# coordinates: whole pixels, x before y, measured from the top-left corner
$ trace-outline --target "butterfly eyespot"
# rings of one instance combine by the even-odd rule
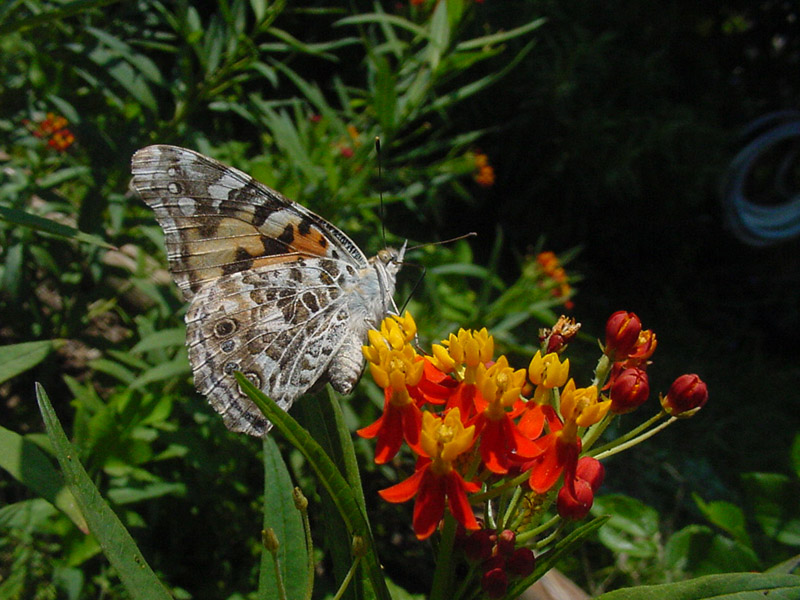
[[[214,332],[217,337],[225,337],[230,335],[236,331],[238,324],[236,320],[232,319],[225,319],[218,322],[214,327]]]
[[[230,375],[236,370],[239,368],[238,363],[234,362],[229,362],[224,365],[223,370],[225,374]]]
[[[252,371],[244,372],[244,375],[255,387],[260,388],[261,386],[261,377],[256,373]]]
[[[220,346],[223,351],[224,352],[229,353],[233,351],[236,345],[234,340],[233,339],[229,339],[224,342]]]
[[[179,183],[172,181],[167,184],[167,188],[170,193],[173,194],[180,194],[183,189],[182,187]]]

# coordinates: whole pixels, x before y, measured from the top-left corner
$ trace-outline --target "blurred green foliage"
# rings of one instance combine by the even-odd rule
[[[403,270],[397,298],[407,298],[425,339],[434,341],[460,326],[488,326],[505,349],[524,354],[537,345],[536,330],[564,302],[530,256],[546,241],[559,249],[588,246],[607,270],[585,272],[597,321],[630,298],[651,300],[629,276],[631,255],[644,272],[660,272],[659,296],[646,305],[653,314],[670,301],[677,331],[686,331],[685,309],[674,297],[687,289],[711,327],[721,313],[747,317],[737,342],[752,340],[764,305],[777,306],[781,322],[796,325],[796,293],[779,282],[744,306],[729,293],[731,278],[757,292],[763,283],[758,256],[729,267],[724,246],[707,239],[709,190],[726,159],[727,124],[764,107],[755,85],[758,62],[738,64],[733,48],[753,31],[754,9],[733,1],[719,12],[684,1],[655,7],[622,0],[592,7],[580,2],[443,0],[437,3],[212,1],[13,0],[0,6],[0,408],[2,453],[51,455],[34,402],[33,381],[43,382],[90,476],[176,597],[245,598],[256,586],[263,473],[257,441],[231,435],[193,390],[183,342],[183,303],[164,268],[163,235],[146,207],[127,190],[130,155],[151,142],[184,144],[235,166],[332,220],[370,253],[405,236],[423,242],[465,233],[470,219],[482,234],[477,241],[416,249],[409,258],[426,269],[422,284],[411,266]],[[46,493],[31,483],[53,466],[24,471],[0,465],[11,476],[0,479],[0,598],[126,598],[120,580],[64,504],[60,483]],[[677,568],[696,542],[738,544],[748,561],[754,552],[764,566],[784,555],[771,544],[790,544],[767,497],[797,484],[781,475],[754,475],[745,481],[760,533],[740,527],[740,510],[704,496],[696,511],[680,505],[683,519],[708,520],[710,525],[689,525],[668,566]],[[367,503],[385,537],[399,531],[385,557],[390,574],[413,573],[422,580],[428,551],[409,536],[407,523],[370,504],[383,472],[365,460]],[[664,547],[644,544],[626,583],[655,579],[669,570],[657,558]],[[367,382],[343,415],[353,429],[373,418],[379,390]],[[75,142],[60,151],[43,128],[49,113],[64,117]],[[321,497],[300,455],[288,454],[293,476],[315,503]],[[664,527],[657,514],[675,508],[664,498],[657,507],[631,506],[651,533]],[[497,170],[494,188],[476,184],[477,156],[486,152]],[[731,490],[735,473],[710,478],[717,496]],[[382,176],[378,176],[372,141],[382,137]],[[696,262],[711,265],[704,280],[684,266]],[[745,83],[730,94],[726,79],[735,71]],[[776,76],[783,98],[793,90],[784,73]],[[601,541],[615,553],[608,565],[627,553],[610,540]],[[322,576],[317,594],[329,593],[332,580]],[[721,39],[728,55],[710,52]],[[781,253],[768,257],[780,271]],[[329,557],[319,563],[330,574]]]
[[[66,423],[87,474],[107,498],[157,571],[163,572],[177,597],[218,598],[254,591],[260,540],[250,533],[258,518],[261,489],[257,442],[226,434],[218,418],[194,395],[184,344],[183,303],[163,266],[163,235],[150,212],[126,189],[132,151],[150,143],[181,143],[234,165],[329,218],[374,254],[386,242],[381,233],[427,231],[443,194],[469,201],[481,190],[471,178],[479,168],[474,144],[485,131],[458,127],[448,121],[448,110],[497,83],[529,53],[540,20],[532,19],[509,30],[495,31],[475,22],[480,7],[458,0],[385,12],[378,3],[363,10],[238,0],[201,4],[153,1],[91,2],[15,2],[1,9],[0,128],[7,138],[1,149],[0,211],[0,354],[8,419],[7,456],[20,460],[35,443],[49,453],[32,401],[32,380],[43,382]],[[34,494],[37,480],[53,470],[46,460],[20,469],[6,467],[15,480],[0,484],[5,507],[0,510],[0,596],[5,598],[126,597],[112,569],[103,560],[98,542]],[[514,324],[553,316],[550,309],[567,299],[554,297],[547,276],[532,261],[518,283],[527,293],[511,293],[489,268],[474,265],[466,242],[420,249],[410,254],[428,273],[409,306],[424,316],[422,334],[436,339],[455,325],[493,324],[514,313]],[[349,407],[351,421],[366,422],[376,409],[364,396]],[[296,456],[293,476],[312,497],[316,486]],[[420,276],[411,267],[398,295],[408,297]],[[373,139],[382,139],[382,177],[375,167]],[[531,346],[515,339],[509,326],[499,328],[508,344]],[[523,47],[509,50],[509,40],[524,39]],[[475,75],[475,66],[483,63],[487,73]]]

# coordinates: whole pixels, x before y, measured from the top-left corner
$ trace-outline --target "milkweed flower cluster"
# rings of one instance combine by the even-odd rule
[[[552,292],[553,296],[563,300],[564,307],[568,310],[574,309],[574,302],[569,298],[572,294],[572,289],[569,283],[569,278],[557,255],[551,251],[545,251],[539,253],[536,257],[536,262],[539,266],[544,274],[547,275],[552,282]]]
[[[418,539],[426,539],[437,531],[449,514],[464,532],[460,539],[474,539],[465,546],[466,559],[475,543],[489,553],[481,558],[482,587],[489,597],[501,597],[510,576],[519,576],[518,565],[534,562],[518,555],[515,560],[498,533],[515,539],[514,549],[538,549],[553,541],[540,527],[556,520],[578,520],[587,516],[606,472],[601,460],[650,436],[656,428],[651,427],[659,418],[694,414],[707,400],[707,388],[697,375],[682,375],[661,399],[662,406],[655,418],[627,436],[591,449],[613,417],[640,407],[650,394],[645,370],[656,347],[656,338],[633,313],[619,311],[608,320],[604,348],[592,381],[585,385],[571,373],[569,359],[562,356],[581,326],[565,316],[541,334],[542,350],[536,352],[525,368],[514,368],[506,355],[496,355],[493,336],[486,330],[459,330],[424,353],[415,346],[417,328],[411,314],[386,317],[378,330],[369,332],[369,344],[362,348],[374,380],[384,391],[383,412],[376,422],[358,431],[359,436],[376,440],[375,463],[386,464],[396,458],[404,443],[417,456],[413,474],[379,493],[385,501],[399,503],[414,499],[412,527]]]
[[[64,152],[75,142],[75,137],[71,130],[67,127],[69,123],[65,117],[51,113],[47,113],[46,118],[40,121],[33,123],[28,120],[24,120],[23,123],[31,132],[36,138],[47,139],[48,146],[59,152]]]

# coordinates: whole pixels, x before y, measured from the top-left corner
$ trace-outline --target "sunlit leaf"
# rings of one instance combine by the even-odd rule
[[[37,383],[36,388],[37,401],[44,420],[46,429],[64,476],[92,533],[96,537],[109,561],[115,569],[129,594],[135,600],[170,600],[172,597],[144,559],[136,544],[121,522],[102,497],[77,458],[78,454],[67,439],[44,389]]]
[[[800,577],[792,575],[774,574],[738,573],[723,575],[711,575],[692,580],[677,583],[636,587],[612,591],[599,596],[595,600],[711,600],[762,600],[765,596],[778,600],[791,600],[800,597]]]
[[[93,235],[87,234],[77,229],[43,217],[8,207],[0,206],[0,219],[4,220],[11,223],[46,233],[95,245],[110,249],[115,249],[114,246]]]
[[[18,344],[0,346],[0,383],[8,380],[32,368],[44,360],[55,347],[56,342],[49,340],[26,342]]]
[[[60,473],[56,470],[51,462],[37,445],[17,433],[0,426],[0,466],[18,481],[65,513],[82,532],[87,533],[88,529],[86,521],[78,508],[74,497],[64,483]]]

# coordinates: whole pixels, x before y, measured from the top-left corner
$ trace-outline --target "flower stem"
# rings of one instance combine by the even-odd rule
[[[345,578],[333,598],[333,600],[340,600],[352,580],[359,563],[361,559],[361,556],[357,556],[353,562],[345,577]]]
[[[617,447],[617,446],[635,438],[654,425],[667,414],[661,411],[645,422],[615,440],[595,449],[593,452],[588,452],[587,454],[596,458],[598,454],[600,454]]]
[[[531,472],[527,471],[511,479],[506,481],[500,485],[478,494],[473,495],[469,498],[471,503],[475,504],[490,500],[498,496],[508,489],[518,486],[529,478]]]
[[[616,415],[609,412],[605,416],[601,421],[590,427],[586,434],[582,439],[582,447],[585,452],[595,443],[604,432]]]
[[[565,525],[565,521],[561,520],[559,521],[557,526],[551,534],[535,543],[534,548],[538,549],[544,547],[548,545],[556,539],[560,534]],[[556,517],[547,522],[555,524],[555,519],[561,519],[557,514]]]
[[[453,516],[446,512],[443,528],[439,545],[435,571],[429,600],[443,600],[453,597],[448,594],[454,569],[451,565],[453,546],[456,530],[456,522]]]
[[[521,544],[533,539],[542,532],[549,529],[561,521],[560,515],[556,515],[544,523],[530,530],[521,533],[517,535],[517,542]],[[537,543],[537,547],[541,544]]]
[[[626,450],[646,440],[678,420],[676,417],[671,417],[669,420],[654,428],[649,430],[634,438],[603,451],[596,454],[593,456],[598,460],[602,460],[622,451]]]

